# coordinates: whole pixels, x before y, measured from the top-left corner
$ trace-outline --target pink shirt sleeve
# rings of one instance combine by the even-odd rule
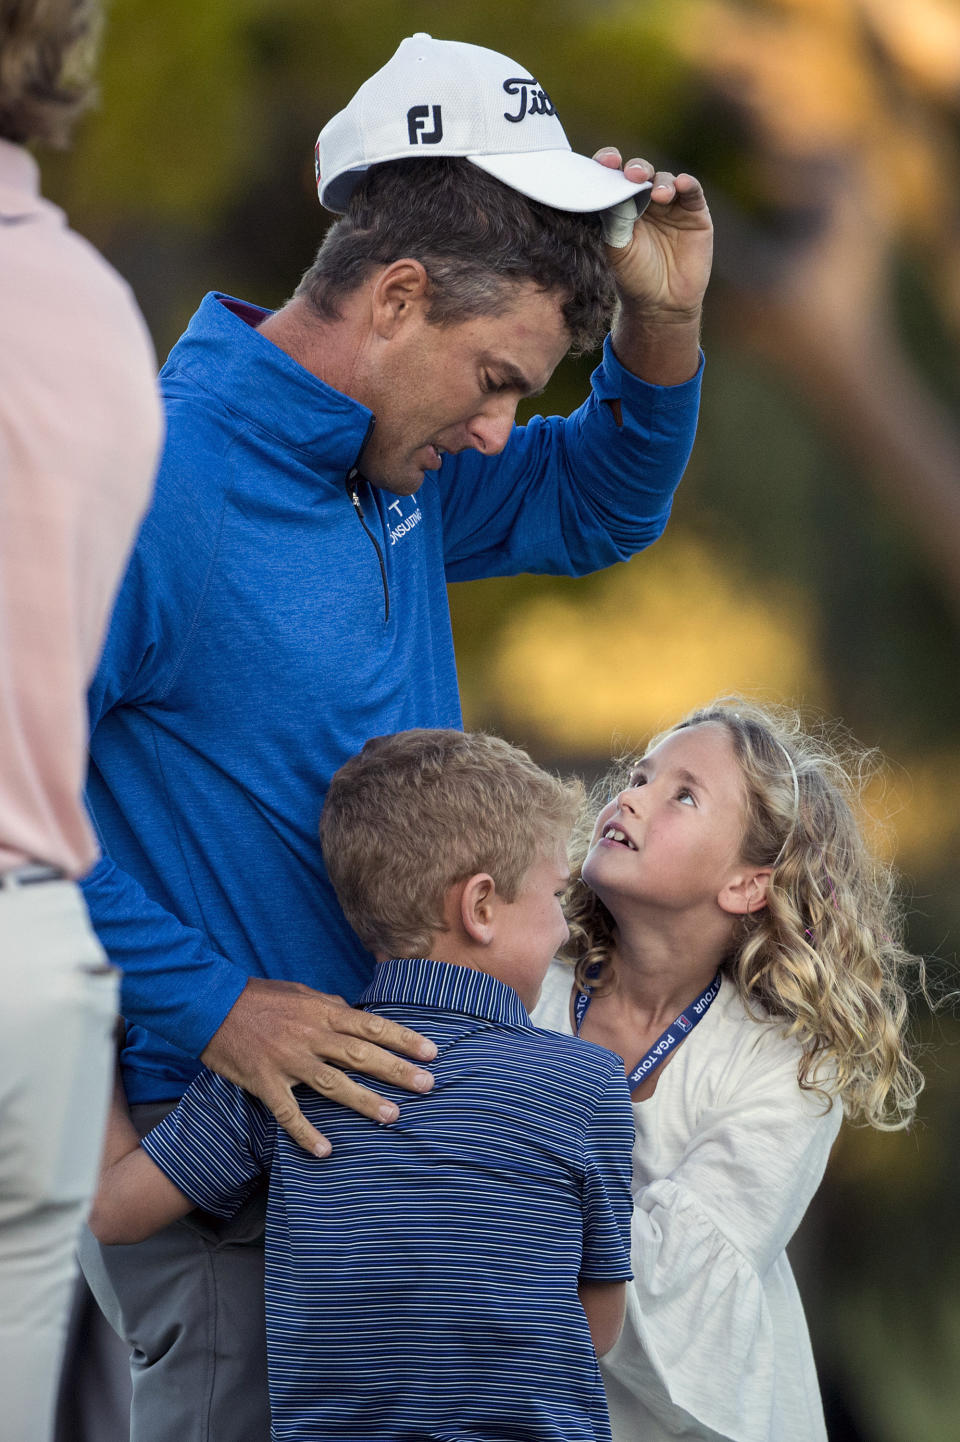
[[[150,493],[163,432],[152,345],[129,288],[91,246],[68,229],[62,212],[39,196],[36,164],[21,148],[0,140],[0,757],[0,872],[30,860],[55,865],[78,877],[95,862],[97,850],[82,799],[87,749],[86,688],[96,666],[115,594]]]

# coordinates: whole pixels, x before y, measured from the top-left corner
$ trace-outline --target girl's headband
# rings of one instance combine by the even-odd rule
[[[799,819],[800,805],[799,780],[794,762],[786,747],[776,737],[770,737],[783,753],[787,761],[792,781],[794,798],[794,808],[793,825]]]

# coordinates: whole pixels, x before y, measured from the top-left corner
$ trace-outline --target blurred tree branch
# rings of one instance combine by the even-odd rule
[[[718,278],[722,284],[713,302],[728,333],[739,333],[748,346],[783,367],[810,399],[825,426],[886,504],[897,510],[925,553],[960,624],[960,427],[923,381],[898,334],[886,282],[890,244],[883,227],[870,222],[855,171],[840,158],[818,163],[816,170],[821,199],[819,234],[803,243],[785,265],[781,249],[771,255],[769,241],[741,215],[723,214],[719,226],[723,239],[718,249]]]
[[[897,510],[940,580],[943,593],[960,623],[960,425],[926,382],[899,333],[892,280],[898,251],[907,242],[921,246],[942,307],[944,333],[960,336],[960,293],[957,246],[960,212],[951,180],[960,169],[955,133],[960,76],[960,14],[935,0],[915,0],[907,27],[899,10],[880,0],[772,0],[746,7],[729,0],[708,0],[698,8],[700,24],[678,36],[679,46],[702,72],[718,99],[735,115],[747,152],[737,167],[747,192],[745,204],[712,194],[718,220],[717,287],[713,301],[727,329],[785,369],[813,403],[823,423],[886,504]]]

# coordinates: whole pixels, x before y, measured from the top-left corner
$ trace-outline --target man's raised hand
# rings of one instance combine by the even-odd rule
[[[702,187],[692,175],[657,172],[647,160],[631,159],[622,167],[627,179],[637,182],[652,181],[649,204],[635,223],[628,244],[608,245],[607,254],[622,306],[612,333],[615,352],[623,365],[649,382],[661,385],[677,384],[689,379],[697,370],[701,306],[712,266],[713,228]],[[594,159],[611,168],[621,168],[620,152],[608,146],[595,154]]]

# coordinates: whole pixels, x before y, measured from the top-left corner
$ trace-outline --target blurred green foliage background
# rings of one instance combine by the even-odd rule
[[[312,142],[324,122],[412,31],[492,45],[528,65],[549,91],[576,149],[609,143],[704,180],[717,226],[717,263],[705,320],[706,379],[699,441],[666,537],[648,554],[582,583],[523,578],[454,588],[451,596],[467,719],[527,745],[538,759],[595,774],[616,741],[637,741],[709,695],[738,689],[841,717],[861,742],[881,747],[889,761],[870,797],[879,840],[905,874],[913,941],[947,988],[955,984],[960,913],[960,666],[960,6],[956,0],[534,0],[459,7],[415,0],[113,0],[103,42],[100,103],[68,155],[43,157],[45,189],[132,283],[163,356],[209,288],[271,306],[289,296],[328,223],[313,191]],[[960,1029],[948,1005],[935,1021],[919,1006],[916,1023],[929,1078],[919,1125],[907,1136],[844,1132],[822,1191],[794,1246],[835,1442],[953,1442],[960,1428],[960,1245],[954,1224],[960,1166]],[[564,364],[540,407],[565,412],[585,393],[590,361]]]

